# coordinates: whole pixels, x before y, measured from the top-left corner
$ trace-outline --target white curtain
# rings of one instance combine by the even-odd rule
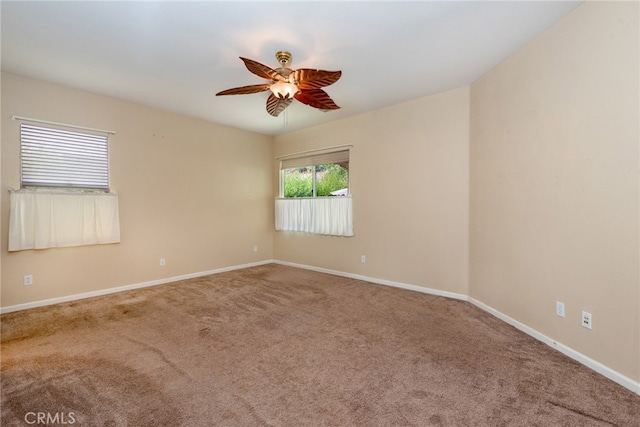
[[[12,251],[98,244],[120,243],[120,231],[117,193],[93,193],[32,190],[11,191],[10,201],[9,245],[7,250]]]
[[[337,196],[335,197],[313,198],[282,198],[276,199],[275,208],[275,230],[304,232],[318,234],[341,236],[353,236],[352,198],[348,196]]]

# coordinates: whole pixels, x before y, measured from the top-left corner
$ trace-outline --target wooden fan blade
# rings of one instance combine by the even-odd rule
[[[313,89],[311,90],[302,90],[294,95],[295,99],[309,106],[323,110],[332,110],[340,108],[329,96],[326,92],[321,89]]]
[[[341,71],[331,71],[308,69],[299,69],[292,72],[293,80],[297,82],[300,89],[319,89],[322,87],[329,86],[341,78]]]
[[[277,97],[272,93],[267,100],[266,107],[267,112],[272,116],[276,117],[290,105],[294,98],[281,98]]]
[[[287,80],[275,70],[267,66],[250,59],[240,57],[249,71],[258,76],[267,79],[274,81],[282,81]]]
[[[257,93],[269,90],[270,84],[260,84],[258,85],[251,85],[233,88],[222,91],[217,93],[216,96],[227,95],[236,95]]]

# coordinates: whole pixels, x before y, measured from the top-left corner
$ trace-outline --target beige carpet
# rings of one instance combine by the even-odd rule
[[[2,315],[1,404],[2,426],[26,425],[41,413],[62,425],[102,426],[581,426],[640,426],[640,397],[482,311],[468,303],[280,265],[265,265],[144,289]]]

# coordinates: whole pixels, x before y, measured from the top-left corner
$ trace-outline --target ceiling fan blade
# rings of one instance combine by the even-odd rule
[[[311,90],[302,90],[294,95],[295,99],[309,106],[323,110],[332,110],[340,108],[330,97],[326,92],[321,89],[313,89]]]
[[[236,95],[257,93],[269,90],[270,84],[260,84],[258,85],[251,85],[233,88],[222,91],[217,93],[216,96],[227,95]]]
[[[292,72],[293,79],[297,82],[300,89],[319,89],[322,87],[329,86],[341,78],[341,71],[330,71],[311,69],[299,69]]]
[[[290,105],[294,98],[281,98],[277,97],[272,93],[267,100],[266,107],[267,112],[272,116],[276,117]]]
[[[287,80],[275,70],[267,66],[250,59],[240,57],[249,71],[258,76],[267,79],[274,81],[282,81]]]

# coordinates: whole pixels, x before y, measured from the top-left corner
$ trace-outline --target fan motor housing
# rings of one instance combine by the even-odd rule
[[[283,51],[280,51],[276,52],[275,56],[276,58],[283,68],[287,67],[290,63],[292,59],[292,55],[290,52],[282,50]]]

